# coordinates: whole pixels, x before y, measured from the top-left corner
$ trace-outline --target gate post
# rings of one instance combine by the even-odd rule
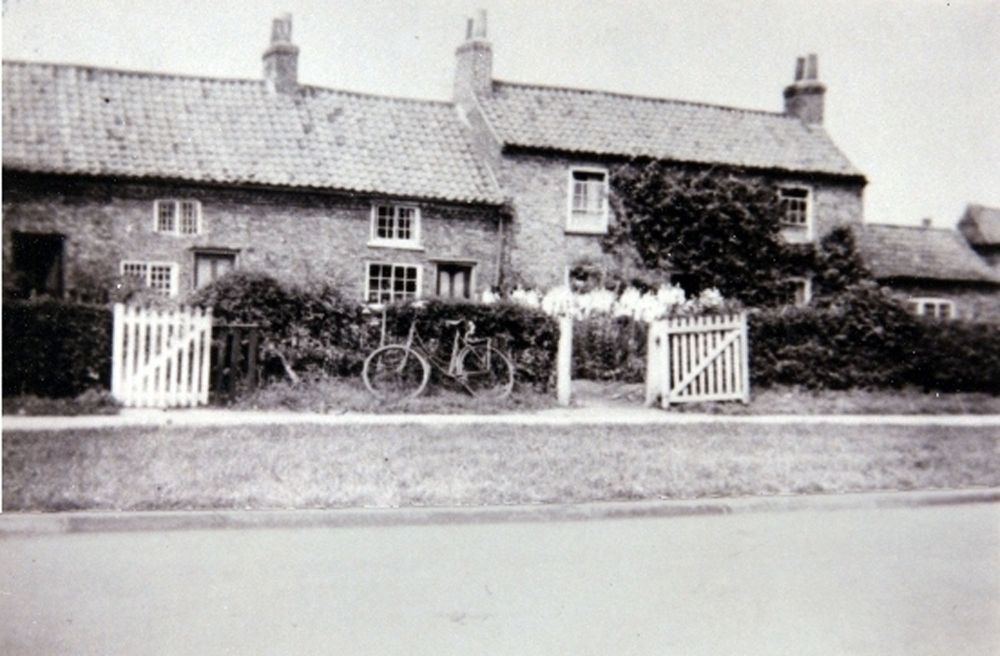
[[[646,370],[645,399],[645,405],[650,406],[654,405],[662,387],[661,380],[660,351],[663,347],[660,326],[661,322],[655,321],[648,324],[646,357],[647,361]]]
[[[561,316],[559,320],[560,329],[557,356],[557,395],[558,403],[563,406],[569,406],[571,399],[571,372],[572,356],[573,322],[572,316]]]
[[[122,392],[124,337],[125,325],[124,318],[125,306],[120,303],[115,303],[113,313],[113,334],[112,357],[111,392],[112,396],[119,401],[123,401]]]

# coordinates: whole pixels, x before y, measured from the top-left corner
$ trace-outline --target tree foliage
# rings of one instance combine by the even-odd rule
[[[617,219],[605,241],[606,250],[621,254],[626,253],[646,269],[669,273],[691,293],[715,286],[724,296],[752,306],[773,305],[787,298],[791,288],[787,278],[790,266],[802,256],[783,242],[780,233],[781,207],[775,186],[767,182],[735,171],[708,170],[699,172],[680,171],[659,160],[636,159],[615,169],[611,176],[612,197]]]
[[[824,236],[820,242],[816,260],[813,281],[814,295],[820,297],[831,296],[864,281],[871,281],[871,275],[857,250],[853,233],[847,227],[839,227]]]

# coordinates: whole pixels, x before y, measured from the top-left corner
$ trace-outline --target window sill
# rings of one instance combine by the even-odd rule
[[[595,229],[591,228],[571,227],[565,227],[565,234],[576,235],[606,235],[608,231],[607,228],[599,228]]]
[[[370,248],[382,248],[399,250],[420,251],[424,251],[425,249],[422,245],[412,242],[377,240],[371,240],[366,244]]]

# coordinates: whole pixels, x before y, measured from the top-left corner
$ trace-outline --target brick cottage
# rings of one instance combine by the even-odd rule
[[[275,20],[260,80],[216,79],[25,62],[3,62],[3,266],[7,293],[84,296],[84,290],[118,275],[131,277],[164,294],[181,297],[235,267],[262,270],[294,279],[333,278],[347,291],[371,303],[433,295],[471,297],[507,278],[545,287],[561,283],[575,263],[601,257],[600,237],[614,220],[608,204],[609,167],[635,156],[660,157],[688,170],[710,167],[770,181],[777,186],[785,207],[784,234],[790,241],[814,241],[836,225],[861,225],[864,178],[840,152],[822,127],[825,87],[818,81],[816,56],[799,59],[794,81],[784,90],[784,112],[768,112],[610,93],[494,81],[484,13],[479,13],[457,50],[453,102],[432,102],[345,92],[301,84],[297,77],[298,49],[292,42],[290,16]],[[808,298],[808,278],[800,281],[799,300]]]

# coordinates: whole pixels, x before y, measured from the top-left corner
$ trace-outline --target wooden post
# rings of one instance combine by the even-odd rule
[[[124,332],[125,328],[124,315],[125,307],[120,303],[114,304],[113,327],[113,348],[112,359],[111,392],[114,397],[120,401],[122,393],[123,363],[124,339]]]
[[[647,358],[645,394],[645,405],[650,406],[654,405],[662,387],[660,378],[663,374],[660,353],[664,346],[661,337],[660,322],[649,322],[647,330],[647,347],[646,354]]]
[[[560,331],[559,336],[557,358],[557,393],[558,403],[563,406],[569,406],[571,399],[571,376],[572,356],[573,320],[572,316],[562,316],[559,320]]]
[[[662,408],[667,409],[669,405],[672,388],[670,329],[669,318],[658,323],[662,356],[657,363],[661,371],[659,382],[660,382],[660,404]]]
[[[740,316],[740,339],[742,350],[742,360],[741,364],[742,370],[742,382],[743,386],[742,395],[742,402],[747,405],[750,401],[750,383],[749,360],[749,347],[747,317],[746,313],[742,313]]]

